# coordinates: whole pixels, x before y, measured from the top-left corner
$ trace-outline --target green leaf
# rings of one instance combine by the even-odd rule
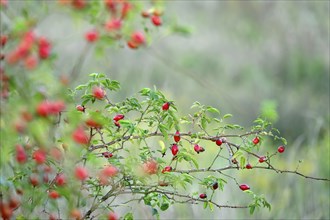
[[[220,111],[218,109],[208,106],[206,110],[209,112],[214,113],[220,114]]]
[[[127,212],[123,218],[125,220],[133,220],[134,218],[133,219],[133,214],[130,212],[128,212],[128,214]]]
[[[240,159],[240,165],[241,169],[243,169],[245,165],[246,158],[243,156],[241,156]]]
[[[169,138],[168,137],[168,133],[167,130],[168,130],[166,126],[162,124],[160,124],[159,127],[160,132],[162,133],[165,139]]]
[[[241,150],[237,150],[232,157],[232,159],[234,159],[244,154],[243,153]]]
[[[254,213],[255,209],[255,205],[250,205],[250,210],[249,211],[251,215]]]
[[[209,207],[212,213],[214,210],[214,205],[210,202],[208,202]]]
[[[203,205],[203,208],[206,209],[208,205],[208,202],[206,200]]]
[[[232,114],[225,114],[223,117],[224,119],[229,118],[233,116]]]

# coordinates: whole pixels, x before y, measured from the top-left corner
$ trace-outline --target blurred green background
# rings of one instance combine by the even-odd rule
[[[115,101],[134,94],[142,88],[156,86],[175,102],[182,114],[188,112],[192,103],[196,101],[219,108],[223,114],[230,113],[234,115],[233,122],[249,127],[254,119],[261,114],[272,120],[281,133],[288,141],[287,149],[277,162],[277,167],[294,171],[299,164],[299,171],[307,175],[325,177],[329,178],[329,130],[329,82],[329,32],[329,1],[187,1],[167,1],[163,23],[172,24],[176,23],[186,27],[192,33],[185,35],[172,34],[159,31],[148,48],[133,51],[127,48],[115,47],[106,48],[102,55],[95,47],[89,51],[80,76],[75,85],[85,81],[90,72],[104,72],[112,79],[120,81],[122,85],[121,91],[114,97]],[[250,217],[248,210],[228,209],[216,210],[212,213],[197,206],[178,205],[161,214],[161,218],[175,218],[258,219],[329,219],[330,198],[329,183],[309,180],[292,174],[278,174],[260,169],[240,173],[238,179],[250,183],[257,194],[264,194],[272,206],[272,210],[260,210]],[[54,74],[68,74],[83,50],[84,41],[83,34],[92,27],[87,23],[78,23],[69,16],[64,14],[57,8],[50,8],[47,17],[36,27],[38,32],[56,42],[54,50],[59,55],[54,67]],[[239,204],[250,200],[248,196],[226,185],[225,192],[216,198],[224,204]],[[145,210],[136,210],[143,217],[152,218],[145,215]],[[16,4],[18,9],[24,4]]]

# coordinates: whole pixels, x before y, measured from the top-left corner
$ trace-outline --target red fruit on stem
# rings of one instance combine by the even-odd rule
[[[110,152],[103,152],[102,154],[105,158],[109,158],[113,157],[113,154]]]
[[[32,70],[36,68],[38,64],[38,60],[37,57],[33,56],[34,55],[29,55],[29,56],[25,58],[24,63],[24,67],[28,70]]]
[[[221,146],[223,142],[222,141],[221,139],[217,139],[216,141],[216,145]]]
[[[86,5],[86,1],[84,0],[73,0],[72,2],[72,6],[75,8],[79,10],[79,9],[83,9]]]
[[[251,188],[246,184],[241,184],[239,187],[242,191],[248,190]]]
[[[158,170],[158,165],[156,161],[152,159],[147,161],[143,164],[143,169],[145,173],[150,174],[148,175],[156,174]]]
[[[174,141],[177,142],[179,142],[181,138],[180,137],[180,133],[181,132],[177,131],[176,132],[173,137],[174,137]]]
[[[117,215],[113,212],[110,212],[108,215],[108,220],[118,220],[119,219]]]
[[[133,49],[137,49],[138,47],[138,45],[132,41],[128,41],[127,44],[129,48]]]
[[[10,220],[13,214],[13,209],[9,207],[9,204],[4,203],[3,204],[1,200],[0,202],[0,212],[2,219],[6,220]]]
[[[106,93],[101,87],[94,87],[92,93],[94,98],[95,97],[97,99],[101,100],[105,97]]]
[[[147,11],[143,11],[142,10],[141,15],[143,18],[148,18],[150,15],[151,14]]]
[[[178,152],[179,150],[177,144],[173,144],[171,148],[171,150],[174,157]]]
[[[13,196],[11,198],[10,196],[9,203],[9,207],[12,209],[16,209],[20,204],[20,202],[18,198]]]
[[[245,167],[247,168],[245,169],[252,169],[252,165],[248,163]]]
[[[158,26],[162,25],[162,21],[160,17],[156,15],[152,15],[154,16],[151,16],[151,20],[154,25],[157,26]]]
[[[137,32],[134,32],[131,36],[131,41],[137,45],[135,46],[138,46],[144,43],[145,43],[145,38],[143,33],[141,32],[135,31]]]
[[[253,142],[255,145],[259,143],[260,140],[259,137],[255,137],[253,140]]]
[[[195,144],[194,147],[194,151],[199,154],[201,149],[201,147],[197,144]]]
[[[47,59],[49,56],[51,51],[51,47],[49,46],[40,46],[38,49],[39,58],[42,59]]]
[[[265,156],[261,156],[259,159],[259,162],[262,163],[266,161],[266,157]]]
[[[25,151],[25,150],[22,145],[16,145],[16,159],[18,163],[22,164],[26,162],[27,160],[27,155]]]
[[[285,151],[285,147],[283,146],[279,146],[278,148],[278,152],[281,153],[283,153]]]
[[[203,193],[198,196],[202,199],[208,198],[206,197],[208,196],[204,193]]]
[[[129,2],[123,2],[123,4],[121,12],[121,17],[122,19],[126,17],[129,11],[131,10],[132,6]]]
[[[61,100],[57,100],[59,101],[54,101],[49,103],[49,110],[50,114],[56,115],[57,114],[58,114],[65,109],[65,103]]]
[[[30,175],[30,178],[29,178],[31,185],[35,187],[39,185],[39,179],[37,175],[35,174]]]
[[[162,173],[169,172],[173,171],[172,170],[172,167],[171,166],[167,166],[163,168],[165,169],[162,170]]]
[[[102,127],[101,124],[100,124],[92,119],[87,119],[85,123],[86,123],[86,125],[92,128],[101,128]]]
[[[62,173],[58,174],[55,178],[55,184],[58,186],[64,186],[66,183],[66,176]]]
[[[80,220],[82,217],[81,212],[77,209],[73,209],[72,211],[71,209],[70,216],[71,217],[76,220]]]
[[[105,28],[108,31],[113,31],[120,30],[122,26],[122,20],[118,19],[113,19],[111,20],[107,22],[106,21]]]
[[[122,114],[117,114],[117,115],[113,117],[114,122],[115,121],[118,121],[124,119],[125,116]]]
[[[89,138],[87,134],[85,132],[83,128],[84,127],[79,127],[73,132],[72,137],[75,142],[79,144],[88,144],[89,142]]]
[[[75,177],[79,180],[84,181],[88,176],[88,172],[86,168],[84,167],[76,167],[75,170]]]
[[[77,105],[76,108],[78,111],[85,112],[85,107],[81,105]]]
[[[45,151],[44,151],[40,149],[39,149],[35,151],[34,151],[32,155],[32,157],[38,165],[39,164],[43,164],[46,160],[46,155]]]
[[[90,30],[92,31],[88,31],[85,35],[85,39],[89,42],[92,43],[98,40],[99,36],[99,34],[97,30]]]
[[[46,117],[50,114],[50,105],[48,101],[42,101],[42,102],[38,104],[36,111],[39,116]]]
[[[49,198],[54,199],[56,199],[60,197],[60,195],[57,191],[53,190],[51,190],[51,192],[50,190],[48,194]]]
[[[170,106],[170,102],[167,102],[162,105],[162,109],[163,111],[167,111],[168,110]]]
[[[118,173],[118,169],[115,167],[111,165],[107,165],[109,166],[104,167],[101,172],[102,175],[105,176],[109,177],[113,177]]]
[[[9,37],[5,35],[1,35],[0,39],[0,43],[1,47],[4,47],[6,45],[8,38]]]
[[[119,121],[115,121],[114,123],[116,127],[117,126],[118,128],[122,127],[120,125],[120,122]]]

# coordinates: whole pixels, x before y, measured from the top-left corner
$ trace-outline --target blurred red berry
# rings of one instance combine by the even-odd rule
[[[118,220],[119,219],[117,215],[113,212],[110,212],[108,215],[108,220]]]
[[[157,26],[158,26],[162,25],[162,21],[160,17],[155,15],[153,15],[152,17],[151,15],[151,20],[154,25]]]
[[[162,173],[169,172],[173,171],[172,170],[172,167],[171,166],[167,166],[163,168],[165,169],[162,170]]]
[[[85,107],[81,105],[77,105],[76,108],[78,111],[85,112]]]
[[[88,135],[87,135],[82,127],[79,127],[73,132],[72,137],[75,142],[79,144],[87,144],[89,143],[89,139]]]
[[[111,20],[107,22],[106,21],[105,28],[108,31],[113,31],[120,30],[122,26],[122,20],[118,19],[113,19]]]
[[[106,93],[101,87],[94,87],[92,93],[94,98],[95,97],[97,99],[101,100],[105,97]]]
[[[143,164],[143,169],[145,173],[150,174],[148,175],[156,174],[158,170],[158,165],[156,161],[152,159],[147,161]]]
[[[46,155],[45,151],[44,151],[40,149],[39,149],[35,151],[34,150],[32,157],[35,161],[37,164],[41,164],[45,163],[46,159]]]
[[[92,31],[88,31],[85,35],[85,39],[89,42],[92,43],[98,40],[99,36],[99,34],[97,30],[90,30]]]
[[[25,150],[22,145],[16,145],[16,159],[18,163],[22,164],[26,162],[27,160],[27,155],[25,151]]]
[[[58,174],[55,178],[55,184],[58,186],[64,186],[66,183],[67,182],[66,177],[63,173]]]
[[[87,179],[88,175],[88,172],[86,168],[84,167],[76,167],[75,170],[75,176],[78,180],[85,181],[83,180]]]

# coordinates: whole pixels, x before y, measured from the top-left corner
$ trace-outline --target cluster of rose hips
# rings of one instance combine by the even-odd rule
[[[26,69],[30,70],[36,68],[39,59],[42,60],[49,58],[51,52],[51,48],[52,48],[51,44],[47,38],[42,36],[41,37],[37,37],[33,31],[29,31],[23,35],[20,42],[15,49],[11,51],[6,54],[6,61],[10,64],[16,64],[21,61],[24,65]]]
[[[32,31],[28,31],[22,36],[20,41],[16,47],[12,50],[4,53],[5,47],[9,39],[9,35],[0,35],[0,43],[1,49],[0,58],[1,62],[4,61],[11,65],[18,64],[22,64],[27,70],[31,70],[36,68],[40,60],[44,60],[50,57],[51,49],[51,44],[48,39],[42,36],[38,36]],[[10,78],[5,72],[4,66],[1,63],[0,70],[1,96],[3,98],[8,98],[9,94],[9,80]]]
[[[114,39],[118,40],[122,38],[122,31],[121,31],[128,13],[134,8],[133,4],[126,0],[117,1],[115,0],[105,0],[104,3],[106,8],[110,14],[110,18],[106,21],[105,21],[102,29],[95,28],[85,33],[85,39],[90,43],[96,42],[99,38],[101,32],[105,32],[105,35],[112,37]],[[134,31],[130,34],[130,38],[127,41],[127,46],[132,49],[136,49],[145,44],[145,37],[143,32],[139,31]],[[161,17],[162,13],[160,10],[152,9],[148,10],[150,11],[144,11],[141,13],[144,18],[150,18],[151,22],[156,26],[160,26],[162,23]],[[87,7],[87,2],[82,0],[78,1],[72,1],[72,4],[75,8],[80,9]]]

